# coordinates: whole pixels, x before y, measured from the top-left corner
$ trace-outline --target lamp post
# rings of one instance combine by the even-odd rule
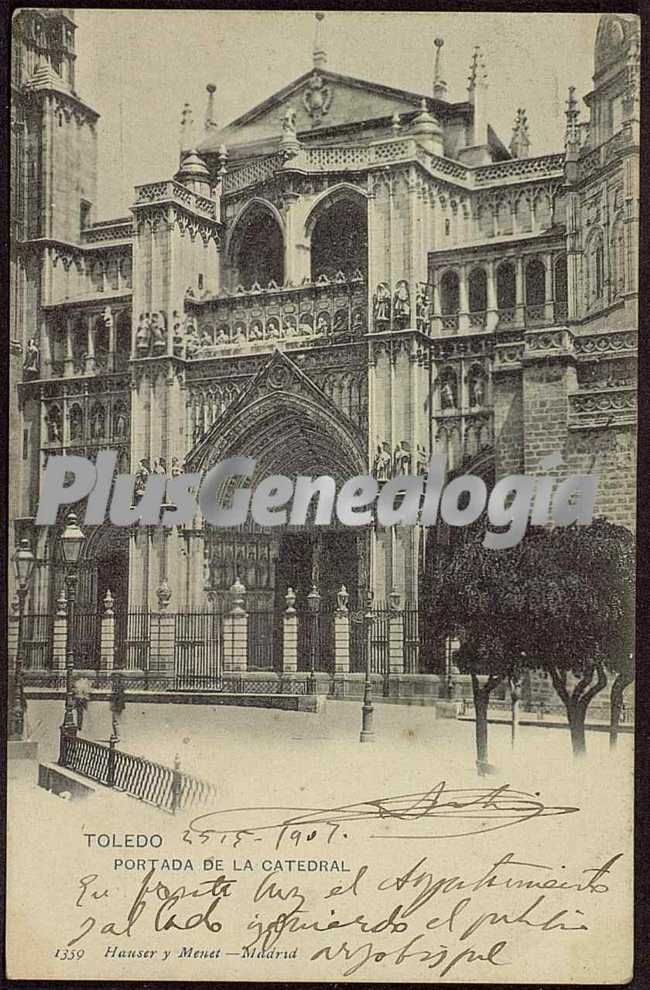
[[[14,740],[21,740],[24,735],[24,717],[26,706],[23,685],[23,621],[26,598],[33,573],[35,559],[27,539],[22,539],[16,551],[13,559],[17,581],[18,615],[18,630],[14,677],[14,695],[10,719],[9,737]]]
[[[73,626],[78,577],[77,568],[84,539],[84,535],[78,524],[75,513],[70,513],[67,518],[65,528],[61,538],[62,554],[66,569],[67,625],[66,650],[66,681],[65,710],[62,730],[70,735],[74,735],[76,730],[74,715],[73,685],[74,661]]]
[[[319,624],[319,614],[321,597],[314,583],[311,591],[307,596],[307,601],[310,617],[310,659],[309,694],[315,694],[315,660],[317,644]]]
[[[373,596],[370,591],[367,596],[366,609],[364,616],[365,673],[364,694],[362,712],[362,726],[360,734],[360,743],[374,742],[373,718],[374,710],[372,703],[372,693],[370,676],[371,656],[370,641],[373,618],[372,609]]]

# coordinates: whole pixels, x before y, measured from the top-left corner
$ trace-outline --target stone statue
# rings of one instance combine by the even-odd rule
[[[417,444],[416,451],[416,474],[419,476],[424,475],[427,471],[429,459],[425,448],[421,444]]]
[[[145,492],[147,480],[151,472],[150,471],[146,459],[142,458],[139,462],[135,475],[134,495],[138,496],[142,496]]]
[[[48,441],[51,443],[60,443],[62,439],[61,432],[61,428],[60,413],[57,407],[53,407],[48,411],[47,418]]]
[[[399,327],[403,327],[407,326],[410,320],[411,311],[410,300],[410,292],[407,280],[399,280],[396,286],[393,301],[393,313],[395,322]]]
[[[136,331],[135,340],[136,354],[141,357],[146,356],[149,352],[151,337],[149,314],[145,313],[140,315]]]
[[[372,473],[376,481],[380,482],[384,482],[389,480],[391,476],[392,462],[391,456],[387,448],[387,443],[377,445],[377,452],[373,462]]]
[[[174,456],[172,457],[170,473],[172,478],[178,477],[183,473],[182,466],[180,463],[179,458]]]
[[[97,404],[93,409],[91,416],[91,438],[95,440],[104,438],[105,434],[105,411],[103,405]]]
[[[405,475],[409,474],[411,463],[411,455],[408,444],[404,440],[400,441],[395,449],[393,457],[393,468],[394,476]]]
[[[111,308],[110,306],[105,306],[103,313],[103,320],[106,328],[110,335],[114,325],[114,320]]]
[[[36,342],[36,339],[32,337],[28,341],[26,348],[23,366],[23,373],[31,375],[38,375],[40,370],[40,350]]]
[[[117,413],[115,417],[114,432],[116,437],[120,439],[126,437],[127,431],[127,419],[124,411],[121,408]]]
[[[373,300],[373,306],[374,320],[376,324],[387,323],[390,321],[390,312],[391,304],[390,291],[387,283],[380,282],[374,295]]]
[[[485,392],[483,380],[481,374],[477,374],[470,379],[469,398],[470,407],[481,407],[484,402]]]
[[[284,114],[282,122],[282,128],[283,134],[290,138],[294,138],[296,134],[296,111],[292,107],[288,107]]]
[[[430,306],[427,288],[426,284],[420,284],[417,289],[416,302],[416,314],[417,328],[421,330],[428,331],[430,324]]]
[[[70,441],[76,441],[82,439],[83,429],[83,414],[81,408],[76,404],[71,407],[69,416],[70,424]]]
[[[166,474],[166,463],[164,458],[160,457],[159,459],[155,459],[154,462],[152,472],[153,474],[164,475]]]
[[[445,379],[441,385],[441,401],[442,409],[449,409],[457,407],[455,383],[449,379]]]
[[[151,317],[151,321],[150,326],[153,351],[154,354],[162,354],[166,349],[166,331],[165,318],[163,312],[154,312]]]

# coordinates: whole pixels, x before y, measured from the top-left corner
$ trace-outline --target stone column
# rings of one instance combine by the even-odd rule
[[[403,639],[404,617],[400,607],[400,594],[393,591],[390,596],[389,635],[389,675],[404,674],[404,650]]]
[[[521,255],[516,258],[515,267],[516,292],[515,309],[515,324],[518,326],[525,326],[525,310],[524,287],[524,272],[523,259]]]
[[[552,255],[548,254],[544,256],[545,272],[545,305],[544,314],[545,322],[550,324],[554,323],[554,315],[553,280],[552,276],[553,272],[553,260]]]
[[[335,675],[344,675],[349,673],[350,662],[349,617],[348,605],[349,595],[344,584],[337,595],[337,607],[334,618],[335,640]]]
[[[151,660],[155,660],[155,671],[163,676],[172,677],[174,671],[175,649],[175,614],[168,611],[172,594],[165,578],[156,590],[159,612],[151,617],[150,622]]]
[[[100,665],[102,670],[109,672],[113,669],[114,663],[115,622],[114,609],[114,599],[109,589],[106,594],[103,600],[104,610],[101,621]]]
[[[74,330],[73,321],[71,317],[66,317],[66,324],[65,350],[64,369],[64,373],[66,377],[72,376],[74,372],[73,361],[73,354],[72,341]]]
[[[459,325],[458,323],[459,332],[467,331],[470,327],[469,315],[468,290],[467,267],[463,264],[459,270]]]
[[[231,612],[224,618],[224,674],[240,674],[246,671],[248,654],[247,641],[247,614],[244,608],[244,597],[246,589],[237,576],[235,582],[230,589],[232,604]]]
[[[490,331],[495,329],[498,323],[498,304],[496,286],[496,261],[490,260],[487,265],[487,300],[486,329]]]
[[[87,334],[87,348],[86,367],[85,369],[87,373],[93,373],[95,370],[95,345],[93,325],[93,315],[88,315]]]
[[[288,588],[285,598],[286,608],[283,618],[283,643],[282,666],[283,673],[295,673],[297,669],[298,647],[298,619],[295,606],[296,595],[292,588]]]
[[[64,590],[62,590],[57,600],[55,620],[53,626],[52,649],[52,666],[54,670],[63,671],[66,665],[67,629],[67,602]]]

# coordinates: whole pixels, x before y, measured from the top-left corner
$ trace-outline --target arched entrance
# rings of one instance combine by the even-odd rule
[[[318,625],[320,669],[333,669],[334,645],[333,614],[338,590],[345,583],[353,609],[362,602],[368,582],[369,531],[340,526],[333,511],[330,525],[314,525],[315,498],[305,525],[260,526],[250,518],[236,530],[204,525],[202,545],[195,551],[202,556],[203,589],[219,611],[229,608],[228,590],[237,575],[246,586],[246,607],[248,614],[248,670],[279,669],[287,590],[292,587],[299,618],[298,669],[304,669],[309,655],[306,638],[315,634],[307,597],[315,584],[321,597]],[[335,407],[311,386],[287,358],[278,354],[270,361],[256,396],[233,413],[230,409],[216,422],[206,440],[187,458],[186,469],[203,472],[227,457],[246,456],[257,460],[254,476],[237,485],[253,489],[263,478],[280,474],[295,480],[298,476],[334,478],[338,490],[347,479],[367,472],[361,437]],[[234,489],[227,481],[216,498],[225,502]]]
[[[367,206],[364,196],[352,188],[343,187],[331,191],[316,204],[307,222],[307,234],[310,239],[311,251],[311,278],[314,282],[322,275],[332,280],[340,271],[349,279],[356,273],[360,273],[365,281],[367,276],[368,260]]]
[[[233,290],[240,285],[249,290],[255,283],[265,289],[271,281],[280,287],[284,281],[284,239],[280,223],[270,206],[260,201],[253,201],[239,217],[235,223],[229,247],[229,258],[232,272],[231,281]]]

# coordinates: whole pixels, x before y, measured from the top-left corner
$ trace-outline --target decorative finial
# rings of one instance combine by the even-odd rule
[[[444,74],[442,60],[442,48],[445,40],[441,37],[435,37],[434,44],[436,49],[434,71],[433,95],[435,99],[446,100],[447,96],[447,84],[444,78]]]
[[[527,115],[524,108],[518,108],[513,129],[512,138],[510,144],[510,150],[513,158],[522,159],[529,157],[530,142],[529,135]]]
[[[181,114],[180,137],[180,148],[181,156],[186,152],[190,150],[194,147],[193,132],[193,120],[191,107],[189,103],[185,103]]]
[[[218,127],[215,115],[215,100],[214,95],[216,91],[216,86],[213,82],[206,85],[206,90],[208,94],[206,110],[204,122],[204,126],[206,134]]]
[[[578,102],[575,97],[576,86],[570,86],[568,92],[568,98],[566,102],[566,109],[565,113],[566,119],[565,144],[568,150],[573,151],[578,151],[580,144],[580,133],[578,119],[579,121],[580,110]]]
[[[321,69],[326,65],[327,59],[327,54],[322,43],[321,36],[321,24],[325,16],[324,12],[317,12],[315,15],[316,22],[314,43],[313,56],[313,65],[315,69]]]

